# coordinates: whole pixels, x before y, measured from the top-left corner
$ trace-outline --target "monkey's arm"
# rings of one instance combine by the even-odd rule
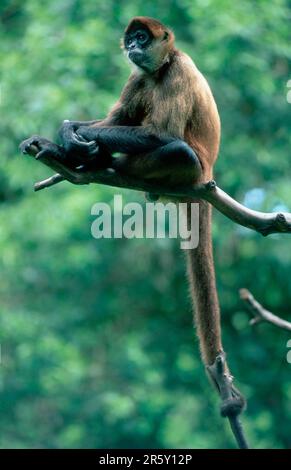
[[[153,151],[159,147],[166,145],[177,140],[173,137],[167,136],[159,136],[144,127],[138,126],[105,126],[107,127],[88,126],[90,127],[82,126],[77,131],[77,136],[87,140],[88,141],[95,141],[99,144],[104,145],[111,153],[118,152],[134,155],[134,154],[147,153]]]
[[[97,143],[94,136],[99,128],[105,126],[126,126],[132,124],[132,119],[129,118],[126,107],[120,102],[118,102],[106,118],[101,120],[85,121],[73,121],[65,120],[62,125],[59,131],[59,135],[68,158],[74,156],[78,156],[84,160],[93,158],[97,155],[99,148],[98,144],[102,142]],[[83,136],[78,131],[80,128],[85,129],[93,129],[90,133],[93,137],[89,138]]]
[[[141,117],[142,113],[140,108],[139,100],[136,99],[137,90],[140,88],[140,77],[133,74],[129,79],[122,92],[120,98],[106,117],[102,120],[90,121],[64,121],[59,132],[63,145],[69,156],[73,152],[78,153],[78,146],[80,146],[80,151],[84,153],[85,146],[95,140],[94,135],[96,135],[93,130],[101,127],[124,126],[137,126],[141,124]],[[81,133],[76,134],[80,127],[85,128],[92,129],[91,134],[92,138],[87,139],[85,135],[81,139]]]
[[[73,142],[83,144],[83,142],[79,140],[76,134],[77,130],[81,127],[92,127],[94,128],[102,126],[127,125],[131,122],[130,121],[126,108],[118,101],[112,110],[106,118],[97,120],[83,121],[76,121],[64,120],[61,127],[59,131],[59,135],[61,138],[65,148],[71,141]]]
[[[65,120],[62,125],[59,131],[59,135],[62,141],[63,147],[65,151],[65,158],[68,160],[75,160],[81,163],[86,163],[94,159],[99,161],[101,155],[107,154],[106,161],[108,161],[108,151],[103,147],[101,142],[97,143],[94,137],[88,139],[77,131],[81,127],[87,129],[97,129],[103,126],[117,126],[115,125],[126,126],[138,123],[136,117],[134,110],[132,110],[132,114],[130,117],[128,110],[128,104],[124,103],[123,93],[120,99],[115,105],[106,118],[101,120],[83,121],[73,121]],[[124,88],[127,89],[132,86],[131,83]],[[93,137],[95,132],[91,132]]]

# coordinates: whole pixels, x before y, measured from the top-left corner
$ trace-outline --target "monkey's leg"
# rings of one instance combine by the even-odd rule
[[[140,126],[89,127],[80,127],[77,132],[77,137],[79,136],[88,140],[94,140],[105,147],[110,152],[121,152],[128,155],[114,159],[113,168],[138,177],[159,179],[170,178],[174,184],[179,184],[179,182],[192,181],[200,176],[202,171],[199,159],[195,153],[184,141],[168,136],[160,136],[149,130]]]
[[[177,140],[160,147],[151,153],[139,155],[128,155],[115,158],[113,162],[113,168],[119,171],[134,176],[154,180],[161,183],[165,182],[176,185],[190,183],[196,180],[201,176],[202,170],[200,162],[195,152],[184,142],[184,141]]]

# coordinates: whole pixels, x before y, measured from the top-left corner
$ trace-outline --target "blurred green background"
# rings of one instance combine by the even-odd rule
[[[111,202],[115,192],[122,193],[126,201],[145,201],[141,193],[97,186],[77,187],[64,183],[39,193],[33,193],[33,182],[50,175],[50,170],[19,154],[18,143],[35,132],[53,139],[63,119],[90,119],[104,116],[117,98],[130,70],[119,48],[119,38],[132,15],[154,16],[175,29],[178,47],[189,53],[210,82],[220,110],[223,132],[220,158],[216,167],[216,179],[221,187],[250,207],[261,210],[290,210],[290,121],[291,105],[287,101],[287,82],[291,77],[290,0],[232,2],[228,0],[120,0],[56,0],[40,2],[36,0],[2,0],[0,8],[1,127],[0,192],[1,227],[0,232],[1,277],[0,290],[0,334],[2,356],[0,371],[0,444],[1,448],[152,447],[228,448],[235,446],[226,421],[219,418],[218,401],[206,378],[200,361],[185,277],[183,254],[175,240],[94,240],[90,233],[92,205],[99,201]],[[286,235],[276,235],[266,238],[235,225],[215,211],[214,237],[218,284],[221,302],[224,343],[237,383],[248,399],[248,410],[243,419],[251,445],[260,448],[291,448],[291,365],[286,362],[288,332],[263,324],[253,328],[248,325],[249,317],[238,297],[238,288],[247,287],[268,308],[287,319],[291,313],[291,239]]]

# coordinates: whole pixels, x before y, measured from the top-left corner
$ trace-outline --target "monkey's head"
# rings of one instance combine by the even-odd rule
[[[123,46],[130,61],[147,73],[152,74],[158,71],[164,64],[168,62],[170,53],[173,49],[174,39],[174,35],[171,30],[158,21],[148,17],[136,17],[131,20],[126,29],[123,40]]]

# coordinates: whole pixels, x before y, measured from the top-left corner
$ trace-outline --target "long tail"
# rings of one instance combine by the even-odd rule
[[[191,292],[195,314],[195,321],[198,335],[200,342],[200,349],[205,366],[213,364],[217,356],[222,350],[220,319],[220,311],[216,287],[212,245],[211,224],[212,207],[206,201],[200,201],[199,206],[199,246],[195,249],[187,250],[187,266]],[[187,213],[188,223],[190,227],[189,218],[192,214],[189,206]]]

